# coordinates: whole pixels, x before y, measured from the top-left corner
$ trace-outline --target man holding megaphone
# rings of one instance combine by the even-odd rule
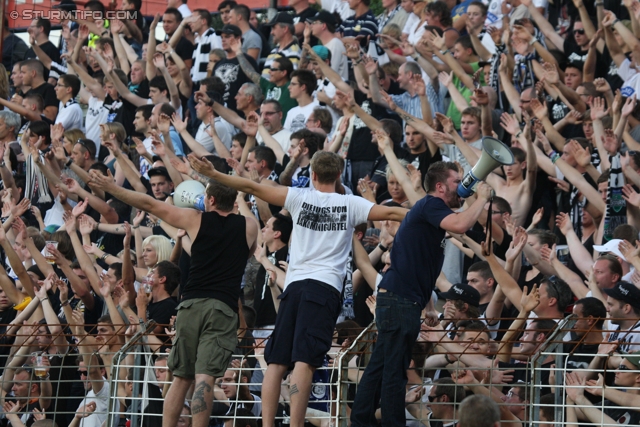
[[[430,326],[438,326],[438,317],[431,296],[444,262],[444,250],[447,232],[462,234],[469,230],[477,221],[492,193],[491,187],[482,181],[475,184],[477,198],[464,211],[454,212],[461,207],[462,199],[458,194],[458,187],[462,180],[457,164],[450,162],[436,162],[429,167],[425,179],[427,195],[416,203],[398,229],[391,252],[391,265],[378,287],[376,317],[378,336],[373,354],[360,382],[352,410],[351,423],[352,427],[369,426],[374,417],[376,403],[381,402],[382,425],[405,425],[405,389],[407,382],[406,372],[410,364],[412,347],[419,332],[422,311],[426,306],[426,315]],[[382,141],[387,135],[377,132],[378,141]]]

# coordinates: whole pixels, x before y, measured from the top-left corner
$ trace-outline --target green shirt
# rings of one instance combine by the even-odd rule
[[[458,109],[453,101],[451,101],[448,108],[446,115],[451,118],[456,129],[459,130],[460,126],[462,113]],[[473,91],[462,84],[458,76],[454,74],[452,81],[453,85],[457,87],[462,96],[469,102],[473,93]],[[479,68],[479,62],[468,64],[472,67],[474,74]],[[482,77],[480,82],[483,82]]]
[[[289,82],[282,86],[278,86],[264,78],[260,78],[260,87],[265,96],[265,100],[273,99],[279,102],[281,106],[283,115],[283,122],[286,117],[288,111],[298,105],[297,101],[291,98],[289,92]]]

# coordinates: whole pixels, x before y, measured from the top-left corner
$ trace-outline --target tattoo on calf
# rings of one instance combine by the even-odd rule
[[[193,395],[192,404],[192,414],[196,414],[207,410],[207,403],[205,399],[205,394],[211,393],[212,387],[204,381],[201,381],[196,387],[195,391]]]
[[[295,394],[299,393],[299,391],[297,385],[298,384],[292,384],[290,387],[290,396],[294,395]]]

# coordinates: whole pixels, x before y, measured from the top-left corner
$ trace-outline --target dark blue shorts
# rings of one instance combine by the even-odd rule
[[[277,364],[291,367],[297,362],[302,362],[314,367],[322,367],[326,353],[330,350],[336,322],[341,310],[341,296],[336,289],[322,282],[310,279],[290,283],[284,292],[279,296],[280,304],[276,320],[275,329],[268,342],[265,351],[265,359],[268,364]]]

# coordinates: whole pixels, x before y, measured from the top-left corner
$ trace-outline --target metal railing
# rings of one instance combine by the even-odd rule
[[[496,345],[486,354],[488,362],[483,366],[463,365],[479,354],[471,342],[455,341],[464,348],[459,353],[443,351],[442,343],[419,339],[413,369],[410,373],[407,394],[408,423],[421,423],[430,411],[436,414],[438,405],[445,407],[453,400],[460,403],[463,395],[480,394],[480,387],[503,399],[499,404],[507,407],[514,416],[531,425],[551,424],[556,425],[574,425],[573,414],[597,409],[590,421],[595,425],[614,425],[605,414],[617,421],[625,415],[635,420],[639,406],[625,405],[615,406],[608,400],[591,397],[591,403],[569,401],[574,389],[603,390],[609,394],[616,391],[640,395],[640,387],[609,378],[612,372],[640,375],[640,367],[627,365],[623,369],[611,364],[627,360],[615,354],[601,354],[604,366],[591,369],[574,369],[566,363],[570,357],[590,358],[598,354],[565,351],[565,334],[575,330],[576,319],[571,316],[559,321],[554,330],[547,333],[534,355],[519,364],[495,363]],[[161,355],[158,348],[152,349],[146,337],[157,325],[145,322],[117,351],[108,351],[110,337],[104,337],[108,344],[99,352],[109,369],[108,376],[109,390],[108,407],[93,413],[106,418],[106,426],[116,427],[129,419],[131,427],[143,426],[149,417],[162,417],[161,404],[179,405],[183,402],[164,402],[163,391],[171,380],[159,381],[154,372],[166,368],[154,366],[154,359]],[[358,390],[358,381],[368,362],[375,343],[376,325],[371,324],[346,345],[333,347],[331,362],[318,370],[320,379],[314,383],[315,396],[307,413],[307,418],[313,425],[339,427],[347,426],[353,397]],[[245,375],[221,379],[216,388],[216,403],[219,409],[212,416],[221,421],[238,418],[237,408],[260,404],[253,398],[260,395],[261,375],[266,367],[262,357],[262,344],[239,349],[230,372],[242,371]],[[54,391],[64,389],[45,412],[60,426],[74,416],[79,406],[69,407],[80,402],[87,390],[74,394],[69,392],[83,383],[75,372],[81,368],[69,360],[54,363],[50,371],[67,369],[67,375],[59,374],[50,380]],[[20,395],[23,401],[35,401],[45,381],[34,376],[33,362],[27,354],[27,361],[15,367],[29,373],[9,379],[6,368],[0,384],[5,390],[21,393],[15,383],[27,383],[28,393]],[[450,399],[425,399],[448,377],[453,378],[455,396]],[[288,383],[284,380],[280,401],[284,410],[279,411],[278,420],[287,423]],[[565,384],[565,375],[573,371],[593,379],[585,385]],[[25,418],[32,416],[30,406],[14,409],[18,415]],[[607,388],[595,383],[598,372],[608,378]],[[454,421],[459,414],[443,415],[443,422]],[[428,365],[437,357],[448,360],[438,365]],[[545,395],[550,391],[555,392],[552,401]],[[250,417],[258,419],[261,414],[258,410]],[[546,410],[545,419],[541,419],[540,409]],[[515,377],[526,379],[521,383],[516,382]],[[76,345],[81,348],[84,343],[81,339]],[[125,400],[129,404],[126,408],[120,402]],[[578,423],[589,424],[588,418]],[[157,388],[156,392],[150,392],[152,386]],[[185,417],[191,416],[185,408]],[[3,363],[11,359],[5,356]],[[451,358],[458,360],[449,364]],[[517,357],[517,349],[512,356]]]

